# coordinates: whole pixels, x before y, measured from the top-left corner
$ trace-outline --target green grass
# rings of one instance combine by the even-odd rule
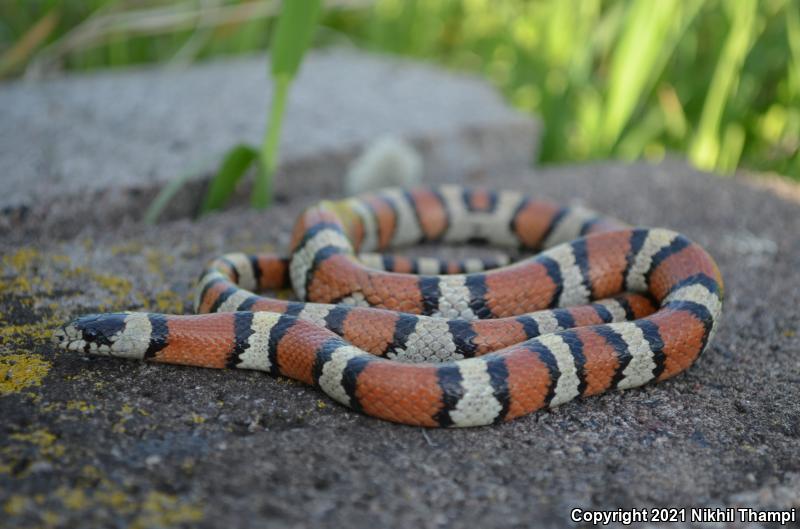
[[[685,157],[700,168],[729,173],[738,168],[778,172],[800,180],[800,4],[795,0],[378,0],[373,8],[339,8],[327,11],[316,43],[351,41],[363,48],[419,58],[485,76],[519,109],[542,116],[546,127],[539,161],[546,163],[614,158],[659,160],[670,152]],[[5,0],[0,6],[0,74],[16,75],[28,68],[82,70],[152,62],[180,64],[215,56],[265,49],[269,42],[274,5],[268,2],[209,0],[185,0],[181,2],[118,0]],[[164,21],[205,5],[205,15],[169,26]],[[258,15],[235,18],[235,10],[260,5]],[[142,19],[160,22],[143,28]]]

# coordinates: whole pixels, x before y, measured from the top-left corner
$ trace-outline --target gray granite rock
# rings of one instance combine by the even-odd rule
[[[5,191],[0,198],[0,233],[73,235],[84,225],[117,225],[122,218],[138,218],[163,184],[189,170],[198,174],[171,205],[167,217],[185,217],[195,211],[208,176],[226,150],[240,142],[260,145],[269,102],[270,88],[264,57],[215,62],[183,70],[136,70],[69,78],[41,83],[17,82],[0,86],[0,176]],[[279,201],[307,194],[310,190],[331,195],[340,194],[346,166],[372,140],[387,135],[407,140],[420,151],[429,180],[455,180],[470,174],[521,170],[531,165],[537,138],[537,123],[508,108],[486,83],[476,78],[444,72],[425,65],[339,49],[310,54],[290,94],[281,149],[282,162],[275,183]]]
[[[3,527],[160,527],[174,525],[213,527],[413,527],[432,528],[569,527],[569,509],[743,505],[764,508],[798,508],[800,461],[800,282],[800,203],[790,194],[781,196],[741,179],[723,179],[696,172],[675,161],[656,165],[592,165],[510,173],[474,174],[464,182],[514,188],[566,202],[578,201],[632,223],[675,228],[704,245],[719,262],[727,286],[722,322],[710,348],[689,371],[661,384],[581,400],[497,426],[465,430],[425,430],[386,423],[348,411],[307,386],[253,372],[183,368],[61,353],[47,341],[56,323],[88,311],[124,309],[174,311],[188,309],[190,286],[206,259],[230,250],[284,249],[293,218],[315,193],[263,213],[233,210],[192,222],[182,220],[152,228],[130,223],[113,230],[90,224],[74,239],[1,242],[0,307],[4,319],[0,347],[0,503]]]

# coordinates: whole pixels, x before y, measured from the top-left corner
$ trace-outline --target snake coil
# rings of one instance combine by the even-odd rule
[[[201,367],[255,369],[313,384],[336,401],[374,417],[407,424],[435,427],[484,425],[509,420],[541,408],[614,389],[625,389],[671,377],[688,368],[708,345],[721,312],[722,280],[714,260],[698,245],[682,235],[665,229],[633,228],[580,207],[561,207],[514,192],[444,186],[437,188],[391,189],[337,201],[324,201],[305,210],[294,227],[289,258],[234,253],[212,260],[196,287],[196,315],[120,313],[85,315],[59,329],[55,338],[63,349],[102,355]],[[432,242],[448,244],[483,243],[541,253],[509,265],[503,260],[410,258],[377,253],[396,247]],[[290,286],[302,302],[262,297],[252,292]]]

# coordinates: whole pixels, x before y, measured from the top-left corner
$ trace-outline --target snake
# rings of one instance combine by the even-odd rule
[[[722,310],[723,282],[717,263],[702,247],[682,234],[663,228],[634,227],[579,205],[563,205],[510,190],[444,185],[434,187],[388,188],[347,198],[322,201],[304,209],[292,229],[289,255],[230,253],[212,260],[203,270],[194,293],[195,314],[180,315],[128,312],[83,315],[55,331],[56,344],[67,351],[191,366],[258,370],[310,384],[337,402],[366,415],[403,424],[427,427],[465,427],[495,424],[576,399],[668,379],[688,369],[707,347],[715,332]],[[507,257],[451,259],[397,255],[392,250],[429,243],[446,246],[484,244],[527,255],[511,263]],[[294,300],[273,292],[291,287]]]

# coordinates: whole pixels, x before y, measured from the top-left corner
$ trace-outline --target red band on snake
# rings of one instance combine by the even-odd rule
[[[179,316],[148,313],[121,313],[85,315],[60,329],[55,336],[62,348],[87,353],[201,367],[255,369],[313,384],[338,402],[369,415],[401,423],[426,426],[478,426],[507,420],[581,397],[666,379],[686,370],[707,347],[720,316],[723,288],[719,270],[707,252],[684,236],[666,229],[633,228],[580,207],[562,207],[513,192],[445,186],[409,190],[391,189],[337,201],[325,201],[306,210],[295,224],[289,256],[229,254],[211,262],[197,285],[196,315]],[[369,253],[422,243],[459,244],[476,242],[541,253],[507,266],[503,259],[440,260]],[[286,288],[290,283],[299,302],[259,296],[252,291]]]

